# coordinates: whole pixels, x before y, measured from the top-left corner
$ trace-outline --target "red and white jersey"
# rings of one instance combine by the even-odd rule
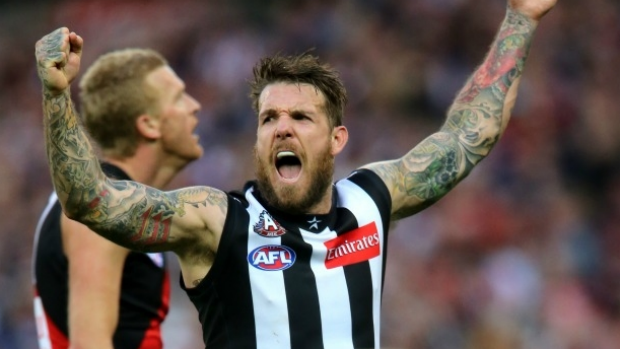
[[[52,194],[48,203],[40,218],[35,235],[33,263],[34,308],[40,349],[65,349],[69,347],[68,324],[68,283],[69,279],[68,260],[64,252],[60,222],[62,210],[56,195]],[[141,349],[162,349],[161,325],[168,311],[170,294],[169,276],[166,267],[164,254],[160,253],[149,254],[132,252],[127,256],[123,269],[120,300],[118,325],[113,337],[114,348]],[[102,168],[109,176],[120,179],[130,179],[127,175],[118,168],[107,164],[102,164]]]

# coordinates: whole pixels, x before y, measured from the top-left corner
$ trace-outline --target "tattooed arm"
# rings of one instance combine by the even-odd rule
[[[392,195],[392,214],[394,219],[407,217],[431,205],[442,197],[460,181],[468,175],[474,166],[487,156],[500,137],[507,125],[516,97],[519,83],[538,20],[554,6],[556,0],[509,0],[507,12],[490,50],[482,64],[473,74],[459,93],[449,110],[446,121],[439,131],[424,140],[400,159],[376,163],[365,166],[379,174],[386,184]]]
[[[36,45],[37,70],[43,86],[43,105],[47,155],[54,186],[65,213],[69,218],[79,221],[107,239],[133,250],[146,251],[172,250],[183,253],[205,247],[215,249],[227,211],[227,197],[222,191],[205,187],[197,187],[165,192],[131,181],[118,181],[107,178],[102,171],[84,130],[80,125],[70,97],[70,85],[78,73],[83,42],[79,36],[65,28],[61,28],[40,39]]]

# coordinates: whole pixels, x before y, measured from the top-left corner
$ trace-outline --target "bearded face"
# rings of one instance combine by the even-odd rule
[[[294,162],[294,159],[278,159],[274,162],[261,159],[255,147],[254,154],[258,189],[265,200],[271,205],[285,212],[296,213],[306,213],[313,207],[319,203],[329,189],[330,190],[333,179],[334,169],[334,158],[329,147],[316,155],[314,166],[306,165],[305,174],[308,180],[306,185],[290,184],[271,180],[269,173],[273,171],[274,166],[281,172],[291,171],[290,167],[301,165],[289,164],[286,162]]]
[[[343,149],[348,136],[345,126],[332,127],[325,111],[325,100],[321,91],[311,85],[302,83],[275,83],[266,87],[261,94],[259,101],[260,108],[258,117],[257,140],[254,151],[258,189],[269,204],[283,211],[296,214],[307,213],[327,213],[331,206],[331,186],[333,182],[334,166],[334,158]]]

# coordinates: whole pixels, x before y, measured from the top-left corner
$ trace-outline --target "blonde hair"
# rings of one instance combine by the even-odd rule
[[[135,124],[137,117],[145,113],[159,113],[159,108],[156,91],[146,83],[146,76],[156,69],[168,64],[164,57],[155,51],[148,49],[129,48],[110,52],[99,57],[89,68],[85,73],[79,84],[81,116],[85,126],[90,135],[97,143],[104,155],[119,157],[128,157],[135,153],[139,138]]]

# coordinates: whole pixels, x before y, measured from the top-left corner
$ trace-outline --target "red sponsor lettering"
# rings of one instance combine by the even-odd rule
[[[379,256],[380,252],[380,239],[375,222],[371,223],[341,235],[331,240],[324,243],[327,249],[327,253],[325,261],[326,268],[329,269],[357,263],[368,260],[374,257]]]

